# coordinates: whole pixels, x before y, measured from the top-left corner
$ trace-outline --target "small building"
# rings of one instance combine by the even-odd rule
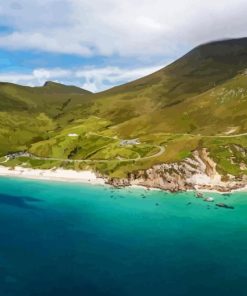
[[[124,139],[126,140],[121,140],[120,143],[121,146],[135,145],[139,145],[140,143],[139,139]]]
[[[28,158],[32,156],[32,154],[28,152],[17,152],[13,153],[10,153],[5,156],[10,159],[15,159],[21,157],[28,157]]]

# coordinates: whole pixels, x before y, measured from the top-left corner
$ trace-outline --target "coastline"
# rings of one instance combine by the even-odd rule
[[[110,182],[107,178],[99,177],[95,172],[88,170],[83,171],[79,171],[68,169],[57,168],[51,169],[41,169],[25,168],[20,166],[16,166],[15,168],[6,167],[0,165],[0,177],[12,177],[37,180],[53,181],[73,183],[77,183],[95,185],[109,185],[115,187],[127,187],[143,189],[148,190],[152,190],[176,192],[180,192],[184,191],[187,192],[194,191],[208,193],[215,193],[222,194],[226,193],[243,192],[247,192],[247,185],[240,187],[232,189],[219,190],[215,189],[219,186],[219,183],[211,184],[213,183],[205,184],[194,184],[194,188],[190,188],[183,190],[172,191],[168,189],[165,189],[157,187],[153,187],[149,185],[145,186],[145,184],[138,184],[134,182],[130,182],[129,184],[121,185],[120,186]]]
[[[83,171],[74,171],[76,170],[58,168],[54,169],[40,169],[24,168],[20,166],[16,166],[15,168],[6,167],[0,165],[0,177],[13,177],[25,179],[41,180],[46,181],[53,181],[73,183],[77,183],[95,185],[102,185],[107,186],[118,187],[113,184],[109,184],[106,179],[97,176],[94,172],[89,170]],[[150,188],[145,186],[132,184],[128,186],[120,186],[123,187],[129,187],[135,189],[162,191],[162,189],[156,188]]]
[[[79,171],[63,169],[61,168],[45,170],[46,169],[37,169],[25,168],[18,166],[14,168],[5,167],[0,165],[0,176],[22,178],[39,180],[54,181],[68,182],[77,183],[82,183],[94,185],[106,185],[105,179],[98,177],[94,172],[90,171]]]

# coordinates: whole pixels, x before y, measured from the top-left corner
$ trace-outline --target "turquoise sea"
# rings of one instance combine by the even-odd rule
[[[0,296],[7,296],[133,296],[179,296],[208,295],[223,296],[247,295],[247,193],[236,193],[229,196],[221,196],[217,194],[206,194],[214,197],[218,200],[234,206],[234,210],[214,207],[214,205],[195,198],[192,192],[173,194],[156,191],[146,191],[142,189],[123,189],[119,190],[106,187],[5,178],[0,178]]]

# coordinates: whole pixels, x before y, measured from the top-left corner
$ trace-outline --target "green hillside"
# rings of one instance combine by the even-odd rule
[[[25,149],[35,141],[45,139],[49,137],[48,132],[59,127],[57,119],[70,109],[80,104],[87,104],[88,99],[86,99],[86,95],[90,97],[91,93],[85,90],[72,86],[67,86],[55,83],[49,82],[42,87],[29,87],[17,85],[9,83],[0,83],[0,143],[0,153],[4,154],[11,151],[21,150]]]
[[[52,115],[53,113],[56,114],[56,109],[66,104],[73,106],[81,102],[82,100],[82,96],[91,94],[87,91],[73,86],[67,86],[60,84],[52,82],[48,82],[42,87],[30,87],[17,85],[9,83],[0,83],[0,110],[9,112],[16,111],[26,111],[39,112],[44,110]]]
[[[130,119],[134,120],[134,125],[140,124],[142,128],[146,128],[150,131],[165,132],[190,132],[193,130],[197,132],[203,132],[205,125],[197,115],[197,111],[201,113],[204,104],[208,104],[215,103],[213,92],[224,88],[225,83],[227,88],[231,87],[233,92],[238,91],[238,80],[242,80],[243,85],[245,78],[245,71],[247,67],[247,39],[242,39],[213,43],[200,46],[172,64],[165,68],[151,75],[133,82],[96,95],[95,98],[96,101],[91,109],[94,115],[110,118],[115,124],[125,122],[124,129],[128,133],[128,124],[132,130],[132,121],[126,122]],[[202,115],[210,113],[210,118],[218,124],[218,110],[212,113],[206,105]],[[235,99],[234,103],[237,107],[239,103]],[[231,93],[227,95],[230,101]],[[227,126],[222,126],[221,129],[229,127]],[[231,78],[235,80],[230,84]],[[222,104],[216,108],[222,108]]]
[[[75,87],[48,82],[42,87],[31,88],[4,83],[0,85],[0,96],[1,144],[0,153],[27,150],[40,159],[30,160],[30,165],[44,167],[57,165],[82,167],[90,166],[112,176],[124,176],[127,172],[143,168],[147,168],[157,163],[179,161],[191,155],[192,151],[204,147],[208,149],[212,158],[217,161],[219,171],[223,174],[230,173],[236,175],[245,174],[245,153],[239,153],[239,149],[233,148],[237,145],[241,151],[247,151],[247,102],[247,38],[228,40],[201,45],[170,65],[151,75],[97,94],[93,94]],[[139,142],[135,143],[122,141],[137,138]],[[65,162],[66,158],[77,162]]]

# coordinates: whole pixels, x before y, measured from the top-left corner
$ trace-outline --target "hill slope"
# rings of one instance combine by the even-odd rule
[[[231,93],[238,97],[238,85],[242,87],[245,82],[245,71],[247,68],[247,39],[239,39],[212,43],[200,46],[196,48],[180,59],[161,70],[153,74],[138,80],[95,95],[94,97],[95,103],[89,108],[88,112],[100,117],[111,119],[116,124],[126,122],[123,128],[119,127],[121,132],[124,130],[128,133],[132,130],[134,125],[138,128],[140,124],[142,131],[146,126],[148,131],[167,132],[189,132],[193,131],[203,133],[209,133],[212,129],[212,124],[205,130],[205,123],[200,121],[209,120],[218,129],[218,123],[222,132],[228,129],[228,122],[222,125],[221,118],[217,115],[225,107],[225,111],[230,110]],[[221,104],[216,105],[215,96],[220,92],[229,90],[229,86],[232,90],[228,95],[224,93],[225,102],[225,106]],[[244,103],[236,100],[234,102],[236,108],[241,110],[240,114],[236,114],[236,118],[241,115]],[[214,111],[208,109],[209,104],[214,104]],[[233,117],[229,125],[236,124]],[[246,128],[241,122],[240,129]],[[198,118],[198,112],[202,115]],[[201,106],[205,105],[205,109]]]
[[[67,86],[51,82],[47,82],[43,87],[30,87],[17,85],[9,83],[0,83],[0,143],[0,153],[4,153],[17,150],[24,149],[32,143],[38,140],[45,139],[48,137],[47,132],[58,127],[57,118],[62,115],[70,109],[79,104],[87,104],[88,99],[86,99],[86,95],[90,97],[91,93],[85,90],[72,86]]]
[[[47,110],[47,105],[51,111],[51,109],[61,106],[65,103],[70,99],[70,104],[72,105],[81,101],[82,101],[82,95],[87,95],[91,94],[90,92],[73,86],[67,86],[60,84],[52,82],[46,82],[43,87],[34,87],[22,86],[14,84],[8,83],[0,83],[0,111],[14,111],[12,110],[26,111],[30,110],[35,111]]]

